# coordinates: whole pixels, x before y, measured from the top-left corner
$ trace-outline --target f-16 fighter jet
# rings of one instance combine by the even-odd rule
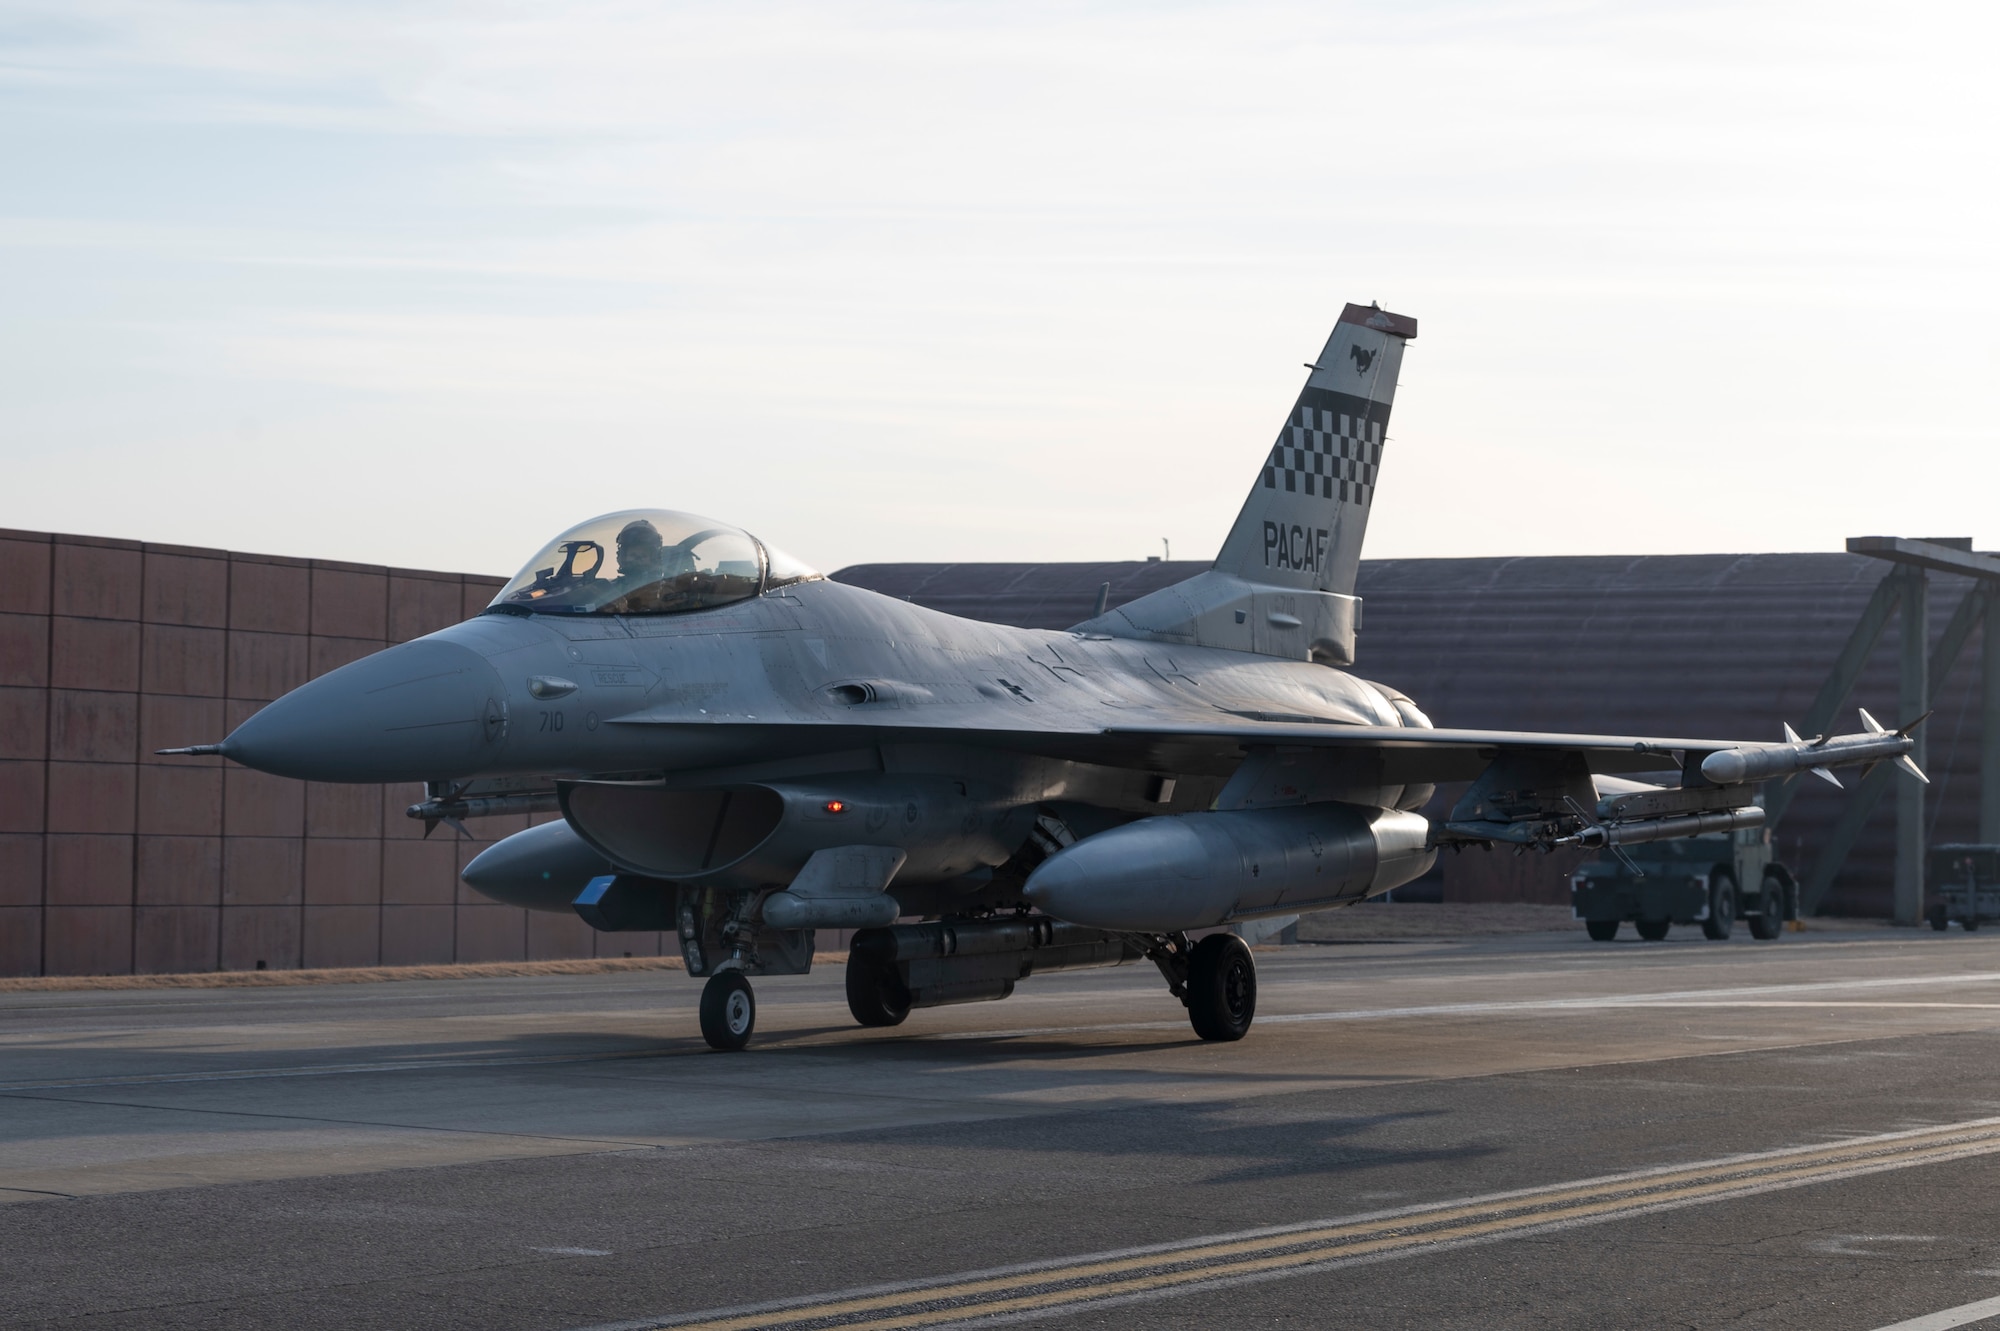
[[[1446,845],[1610,846],[1760,825],[1755,782],[1855,763],[1910,760],[1907,733],[1887,730],[1779,743],[1437,729],[1408,696],[1353,674],[1361,606],[1353,591],[1400,364],[1417,322],[1372,306],[1348,305],[1315,362],[1210,570],[1056,633],[973,622],[829,580],[740,528],[679,511],[631,509],[588,520],[548,543],[475,619],[339,668],[272,703],[207,752],[271,773],[323,782],[427,782],[412,817],[455,826],[482,815],[560,808],[562,818],[504,838],[473,859],[463,877],[487,896],[528,909],[578,913],[596,929],[673,932],[692,977],[706,977],[699,1024],[714,1048],[742,1049],[755,1025],[752,977],[805,973],[818,929],[856,929],[845,971],[848,1003],[862,1025],[895,1026],[914,1008],[1006,998],[1031,973],[1151,961],[1204,1040],[1237,1040],[1251,1028],[1258,993],[1252,952],[1222,926],[1355,902],[1417,879]],[[1444,818],[1417,813],[1448,782],[1471,783]],[[1771,893],[1747,911],[1773,929],[1785,906]]]

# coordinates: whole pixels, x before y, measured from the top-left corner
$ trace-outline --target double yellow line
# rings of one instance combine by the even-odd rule
[[[649,1324],[675,1331],[752,1331],[759,1328],[838,1327],[845,1331],[896,1331],[1006,1316],[1033,1317],[1106,1300],[1131,1301],[1201,1286],[1269,1279],[1333,1265],[1509,1237],[1547,1228],[1599,1223],[1659,1208],[1698,1204],[1837,1178],[2000,1152],[2000,1119],[1986,1119],[1922,1130],[1859,1138],[1828,1146],[1761,1154],[1418,1207],[1344,1221],[1224,1236],[1182,1244],[910,1285],[701,1314]]]

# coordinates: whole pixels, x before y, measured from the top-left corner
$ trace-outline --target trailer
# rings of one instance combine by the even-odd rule
[[[1954,919],[1967,931],[1977,930],[1982,920],[2000,920],[2000,845],[1951,843],[1934,846],[1929,857],[1927,918],[1933,930],[1944,931]]]
[[[1574,917],[1583,920],[1592,940],[1613,941],[1623,923],[1631,921],[1641,939],[1664,940],[1673,924],[1699,924],[1705,937],[1714,940],[1728,939],[1738,918],[1746,921],[1753,938],[1768,941],[1780,937],[1785,921],[1797,918],[1798,883],[1789,868],[1772,857],[1767,828],[1753,828],[1624,848],[1623,856],[1609,849],[1576,870],[1570,883]]]

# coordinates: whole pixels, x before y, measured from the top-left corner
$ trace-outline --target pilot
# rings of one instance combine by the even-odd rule
[[[667,584],[669,579],[694,570],[694,562],[688,552],[677,546],[667,547],[660,532],[649,519],[635,519],[620,530],[616,538],[617,576],[615,580],[616,598],[604,608],[616,613],[643,613],[671,608],[663,600],[672,589]]]
[[[652,522],[646,519],[636,519],[621,529],[616,538],[618,580],[631,588],[658,581],[664,575],[665,565],[663,538]]]

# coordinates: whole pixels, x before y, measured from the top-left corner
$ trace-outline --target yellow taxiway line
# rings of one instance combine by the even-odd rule
[[[1047,1316],[1105,1301],[1124,1302],[1193,1287],[1274,1278],[1318,1268],[1615,1219],[1657,1209],[1705,1203],[1862,1174],[2000,1152],[2000,1118],[1954,1124],[1442,1203],[1365,1217],[1193,1241],[1170,1247],[1041,1264],[1014,1270],[626,1324],[686,1331],[752,1331],[757,1328],[838,1327],[845,1331],[888,1331]]]

